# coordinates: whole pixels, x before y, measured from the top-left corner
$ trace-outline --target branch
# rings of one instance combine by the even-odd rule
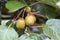
[[[38,12],[30,12],[30,13],[43,18],[46,19],[47,19],[47,17],[41,14],[38,14]]]

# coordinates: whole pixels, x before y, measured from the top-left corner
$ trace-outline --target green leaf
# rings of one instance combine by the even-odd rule
[[[9,11],[10,12],[14,12],[26,6],[24,3],[16,1],[9,1],[6,3],[6,7]]]
[[[40,1],[42,3],[52,6],[56,8],[60,8],[60,0],[37,0]]]
[[[19,39],[20,40],[43,40],[43,39],[40,35],[33,33],[32,33],[28,36],[27,34],[23,34]]]
[[[18,35],[16,31],[12,28],[7,29],[7,27],[2,25],[0,25],[0,40],[18,40]]]
[[[59,14],[55,12],[55,8],[52,7],[41,3],[38,3],[34,5],[33,4],[32,9],[36,10],[39,14],[41,14],[47,16],[49,18],[53,18],[57,16]]]
[[[43,30],[44,34],[51,38],[55,40],[60,40],[60,20],[58,19],[51,19],[47,21],[46,24],[45,26],[44,24]]]

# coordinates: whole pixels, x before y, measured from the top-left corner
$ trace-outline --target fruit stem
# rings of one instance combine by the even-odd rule
[[[24,18],[25,8],[23,11],[22,18]]]
[[[31,32],[30,31],[28,27],[26,27],[25,32],[24,30],[25,34],[27,34],[29,36]]]

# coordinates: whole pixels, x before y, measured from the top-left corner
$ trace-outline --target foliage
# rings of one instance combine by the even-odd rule
[[[26,6],[24,3],[16,1],[8,1],[6,4],[6,8],[9,9],[9,12],[13,12],[18,10]]]
[[[12,28],[9,28],[9,29],[5,26],[0,25],[0,40],[18,40],[18,35],[16,31]]]
[[[8,0],[6,4],[5,3],[5,7],[10,11],[7,11],[8,14],[12,13],[11,14],[16,12],[17,13],[12,15],[16,16],[11,20],[6,23],[6,25],[2,26],[4,25],[0,25],[0,40],[44,40],[44,38],[38,34],[40,34],[40,33],[44,33],[44,35],[45,35],[49,38],[53,39],[54,40],[60,40],[60,26],[59,28],[60,24],[60,19],[56,19],[56,18],[60,18],[60,0],[28,0],[30,1],[24,0],[20,0],[16,1],[18,0],[15,0],[11,1],[13,0]],[[36,18],[36,22],[33,23],[33,25],[27,25],[25,24],[24,28],[25,29],[19,29],[21,28],[17,29],[16,27],[16,23],[18,19],[23,18],[25,23],[27,22],[25,20],[25,19],[27,15],[29,16],[30,15],[34,15]],[[26,9],[26,7],[30,7],[31,9],[31,11],[27,12]],[[30,24],[31,19],[29,19],[28,21]],[[40,32],[38,33],[37,32],[35,33],[33,32],[38,31]],[[35,19],[32,19],[32,23],[34,20]],[[12,26],[11,24],[12,22]],[[16,15],[17,14],[19,15]],[[28,16],[28,18],[29,18],[29,17]],[[31,16],[31,18],[32,18],[32,17]],[[15,23],[14,24],[14,22],[15,22]],[[19,27],[20,27],[20,26],[19,25]],[[41,32],[41,31],[42,31],[43,32]],[[31,34],[30,35],[30,33],[31,33]],[[36,33],[37,33],[37,34],[36,35]]]
[[[53,18],[57,16],[59,14],[55,12],[55,8],[51,7],[47,5],[45,5],[41,3],[38,3],[34,5],[33,4],[32,9],[33,9],[37,11],[38,13],[44,15],[49,17],[47,18]]]
[[[33,33],[32,33],[28,36],[27,34],[23,34],[19,39],[20,40],[43,40],[43,38],[37,34]]]
[[[59,27],[60,23],[60,20],[56,19],[51,19],[47,21],[46,24],[45,26],[44,24],[43,30],[44,34],[51,38],[55,40],[59,40],[60,38],[60,34],[59,36],[60,32],[59,33],[60,29],[60,25]]]
[[[37,0],[48,5],[52,6],[56,8],[60,8],[60,7],[59,3],[60,5],[60,0]]]

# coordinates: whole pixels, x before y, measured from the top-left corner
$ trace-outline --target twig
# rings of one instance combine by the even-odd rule
[[[28,5],[25,0],[22,1],[28,6],[31,6],[36,4],[40,2],[31,3],[33,4]]]
[[[21,14],[23,10],[21,10],[19,14],[18,13],[17,17],[12,19],[12,21],[16,21],[19,17]]]
[[[16,18],[13,18],[11,24],[8,26],[7,31],[11,26],[17,19],[17,17],[18,19],[21,14],[23,10],[21,10],[19,14],[18,14]]]
[[[31,33],[28,27],[27,26],[24,32],[26,34],[29,36]]]
[[[44,26],[42,26],[31,26],[33,27],[40,28]]]
[[[24,0],[22,1],[27,5],[26,1]]]
[[[32,6],[40,2],[35,2],[35,3],[28,5],[31,6]]]
[[[37,13],[39,12],[30,12],[30,13],[43,18],[46,19],[47,19],[47,17],[43,15],[39,14]]]

